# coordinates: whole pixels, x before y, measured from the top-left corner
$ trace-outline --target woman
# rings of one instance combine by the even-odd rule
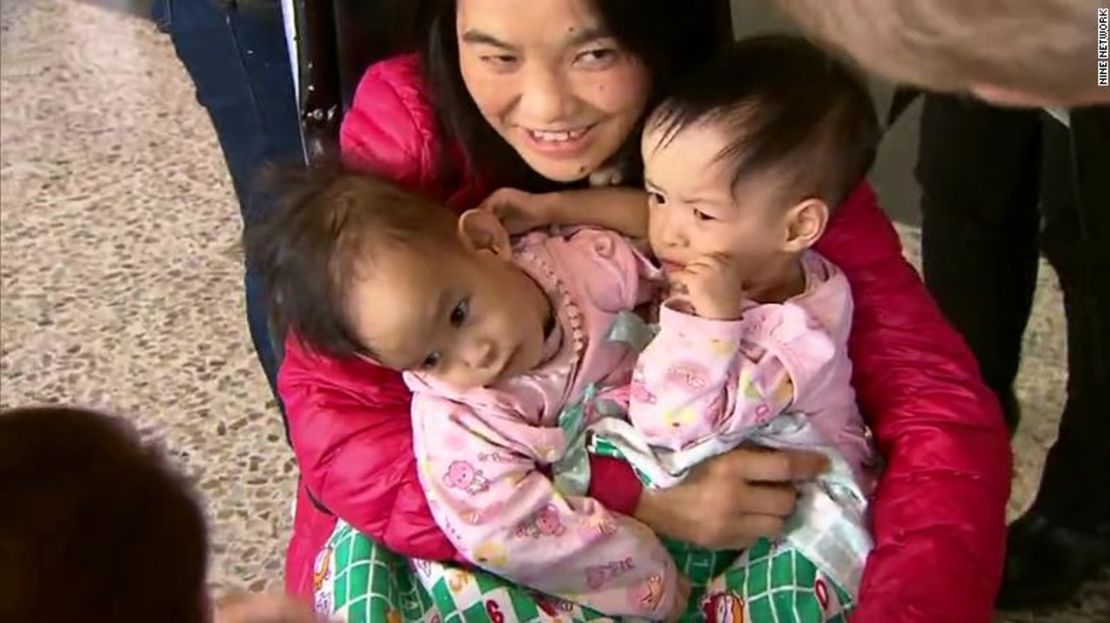
[[[425,55],[392,58],[368,70],[343,127],[342,144],[347,160],[442,199],[458,209],[474,206],[499,185],[569,192],[588,177],[623,177],[624,184],[639,185],[636,155],[640,120],[671,79],[713,50],[707,3],[674,3],[669,0],[533,0],[525,14],[513,0],[460,0],[442,3]],[[876,547],[866,570],[855,621],[987,621],[1000,572],[1010,465],[1007,437],[996,403],[983,386],[969,353],[938,313],[911,267],[903,261],[896,235],[865,184],[841,208],[819,248],[849,276],[856,300],[852,354],[858,398],[887,464],[873,507]],[[433,522],[418,481],[412,453],[407,392],[397,376],[362,361],[330,359],[311,352],[290,335],[279,381],[303,478],[286,575],[290,591],[308,591],[312,561],[339,518],[407,557],[451,559],[456,552]],[[812,477],[820,463],[810,455],[739,450],[702,465],[678,488],[644,493],[628,467],[594,458],[592,496],[612,509],[636,517],[660,533],[715,548],[744,547],[757,537],[777,535],[791,509],[789,481]]]

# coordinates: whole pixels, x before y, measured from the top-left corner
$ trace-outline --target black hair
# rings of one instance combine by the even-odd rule
[[[854,71],[804,39],[791,35],[762,35],[737,42],[679,86],[650,117],[649,123],[661,130],[664,144],[689,125],[702,123],[723,124],[731,140],[718,156],[731,165],[733,189],[743,179],[779,166],[791,172],[792,179],[781,180],[790,202],[816,196],[834,210],[862,180],[874,162],[881,134],[875,108],[865,83]]]
[[[353,171],[333,161],[306,167],[271,167],[260,176],[259,183],[278,196],[278,209],[255,220],[247,230],[244,242],[247,266],[259,274],[276,334],[282,336],[291,329],[309,346],[318,352],[339,357],[373,354],[369,346],[359,341],[349,326],[347,289],[357,272],[373,260],[373,251],[381,242],[452,242],[456,219],[450,209],[371,174]]]
[[[672,87],[676,78],[690,68],[706,60],[731,37],[731,24],[728,19],[727,3],[717,0],[591,0],[608,30],[626,50],[639,58],[647,67],[651,83],[651,93],[645,110],[651,110]],[[529,167],[509,144],[502,139],[482,116],[468,91],[460,73],[456,26],[456,0],[437,0],[427,19],[430,21],[424,58],[424,68],[441,131],[458,143],[470,170],[496,175],[495,184],[515,186],[533,191],[553,190],[562,185],[544,178]],[[625,184],[638,185],[642,182],[642,163],[639,152],[639,124],[616,154],[625,164]],[[452,161],[442,157],[441,167],[454,174]]]
[[[15,409],[0,413],[0,492],[5,508],[0,514],[0,620],[25,623],[71,621],[90,623],[138,623],[155,620],[167,623],[198,623],[207,620],[205,586],[207,543],[203,514],[186,480],[166,463],[158,450],[143,444],[122,420],[83,409],[53,406]]]

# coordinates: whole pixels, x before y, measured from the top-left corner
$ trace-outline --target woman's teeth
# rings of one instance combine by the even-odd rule
[[[549,142],[564,142],[576,139],[582,136],[589,128],[584,127],[579,129],[560,131],[551,131],[527,130],[528,134],[535,140]]]

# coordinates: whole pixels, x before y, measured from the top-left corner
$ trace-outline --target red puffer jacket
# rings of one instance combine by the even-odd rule
[[[850,346],[858,398],[886,463],[872,509],[876,547],[866,568],[855,622],[988,622],[1001,568],[1005,534],[1004,511],[1009,492],[1010,455],[1007,435],[995,400],[979,380],[977,366],[960,338],[944,321],[913,269],[902,258],[899,239],[865,183],[841,207],[818,248],[849,277],[855,296],[854,331]],[[279,379],[302,479],[287,567],[287,588],[302,595],[310,590],[313,559],[335,524],[333,513],[394,550],[412,557],[452,559],[455,550],[435,525],[418,482],[411,445],[408,393],[396,374],[358,360],[334,360],[315,354],[291,335]],[[489,192],[475,174],[458,184],[443,180],[437,167],[441,143],[415,55],[382,61],[366,73],[341,130],[344,159],[439,198],[459,209],[473,206]],[[590,494],[614,510],[631,514],[639,495],[639,483],[625,465],[596,459],[594,481],[606,484]]]

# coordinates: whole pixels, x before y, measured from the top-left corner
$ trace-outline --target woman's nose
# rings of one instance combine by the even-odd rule
[[[526,73],[519,102],[519,111],[523,122],[531,124],[548,124],[566,120],[572,116],[576,98],[565,81],[565,77],[557,69],[535,66]],[[562,128],[540,127],[531,129],[549,130]]]

